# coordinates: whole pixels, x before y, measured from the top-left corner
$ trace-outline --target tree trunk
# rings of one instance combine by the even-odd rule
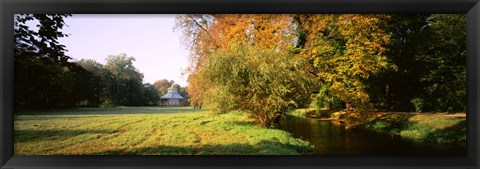
[[[351,106],[350,102],[345,102],[345,106],[347,111],[351,110]]]
[[[390,109],[391,97],[390,86],[390,82],[387,82],[385,86],[385,91],[384,102],[384,106],[387,110]]]
[[[275,117],[273,122],[275,126],[276,124],[277,126],[280,125],[280,121],[282,114],[283,113],[276,113],[276,117]]]

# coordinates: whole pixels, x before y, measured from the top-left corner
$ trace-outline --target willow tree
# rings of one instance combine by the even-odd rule
[[[288,15],[262,15],[240,14],[234,15],[230,14],[226,15],[182,15],[178,17],[176,27],[181,30],[184,35],[184,41],[187,48],[191,51],[190,56],[189,78],[188,79],[189,85],[188,92],[190,96],[190,103],[196,107],[201,107],[207,90],[209,90],[211,86],[208,81],[198,72],[202,70],[207,59],[215,52],[219,50],[226,52],[231,49],[230,46],[233,42],[239,45],[244,45],[261,46],[278,50],[286,50],[292,47],[294,39],[294,34],[292,22],[292,18]]]
[[[233,110],[239,110],[248,114],[252,117],[260,124],[264,126],[268,126],[279,122],[280,117],[288,110],[297,106],[297,102],[303,100],[307,95],[307,82],[310,78],[302,70],[302,60],[299,58],[292,58],[289,53],[282,50],[277,50],[262,46],[242,45],[237,45],[233,44],[226,50],[219,50],[213,53],[206,61],[203,69],[200,70],[199,74],[207,79],[212,86],[206,93],[204,106],[217,112],[227,112]]]
[[[183,31],[187,47],[192,51],[190,59],[191,63],[190,74],[188,79],[191,102],[194,106],[210,108],[218,112],[224,112],[232,110],[241,110],[251,115],[262,125],[267,126],[278,120],[281,115],[289,108],[296,105],[299,100],[307,98],[304,83],[301,83],[303,77],[303,71],[299,71],[302,58],[293,57],[291,53],[295,45],[296,37],[295,27],[292,15],[272,15],[231,14],[227,15],[184,15],[177,18],[177,27]]]

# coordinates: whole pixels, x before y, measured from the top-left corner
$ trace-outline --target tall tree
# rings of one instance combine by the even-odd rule
[[[425,45],[423,49],[415,57],[415,61],[423,63],[424,69],[420,74],[420,80],[424,85],[424,91],[420,97],[424,102],[424,110],[453,112],[458,111],[466,111],[466,15],[455,15],[435,14],[428,18],[429,25],[427,28],[427,33],[423,37]]]
[[[114,77],[115,81],[115,90],[114,95],[115,101],[115,105],[136,105],[141,104],[142,97],[143,91],[143,74],[138,71],[133,65],[133,61],[135,61],[135,57],[128,57],[126,54],[122,53],[118,55],[111,55],[106,58],[106,63],[105,67],[111,72]]]
[[[144,90],[144,99],[143,101],[144,105],[151,106],[157,105],[160,100],[160,96],[157,89],[152,84],[148,83],[144,84],[145,89]]]
[[[388,110],[405,111],[465,111],[466,85],[465,75],[466,69],[466,52],[465,15],[416,14],[414,15],[392,15],[386,28],[392,34],[390,46],[388,44],[388,49],[389,62],[397,66],[398,71],[388,71],[375,76],[375,78],[369,79],[368,86],[369,94],[377,99],[371,101]]]
[[[85,70],[74,64],[67,61],[71,58],[65,55],[66,47],[58,42],[59,38],[67,37],[67,35],[61,31],[65,24],[63,19],[72,15],[66,14],[20,14],[15,16],[14,29],[15,47],[14,45],[15,93],[16,93],[15,102],[16,107],[21,108],[51,108],[74,107],[80,96],[78,94],[81,86],[77,86],[78,74],[84,74]],[[36,29],[30,29],[28,22],[37,22]]]
[[[300,16],[301,25],[306,32],[306,39],[305,48],[301,53],[305,58],[309,59],[313,66],[312,72],[318,76],[322,88],[318,94],[317,97],[320,102],[325,101],[320,106],[330,107],[337,98],[346,103],[347,110],[351,106],[363,109],[369,107],[369,96],[364,82],[372,76],[389,69],[395,69],[395,65],[389,64],[386,52],[388,44],[391,36],[381,28],[385,26],[388,16],[382,15],[356,15],[352,14],[344,15],[333,15],[304,15]]]
[[[243,14],[241,15],[184,15],[177,18],[177,28],[183,30],[185,41],[187,46],[192,52],[190,56],[191,68],[190,66],[189,89],[190,101],[196,107],[200,107],[203,102],[203,96],[210,87],[209,82],[195,71],[200,71],[208,58],[212,53],[218,50],[228,51],[232,42],[241,45],[255,45],[267,47],[278,50],[285,50],[291,48],[295,38],[293,25],[291,25],[292,19],[289,15],[259,15]]]
[[[418,51],[422,51],[421,46],[423,46],[422,37],[425,31],[425,27],[427,26],[427,14],[398,14],[394,15],[390,15],[390,19],[387,20],[387,24],[383,29],[391,34],[390,42],[387,46],[388,49],[386,53],[387,57],[387,61],[391,64],[396,66],[396,69],[390,69],[379,74],[374,75],[366,81],[366,90],[369,94],[370,100],[377,108],[385,110],[408,111],[412,108],[410,101],[413,97],[422,91],[421,83],[418,77],[418,72],[422,72],[422,65],[415,61],[414,57]]]
[[[76,63],[82,67],[90,73],[88,78],[85,82],[81,82],[84,84],[83,86],[90,89],[90,92],[84,92],[87,96],[83,103],[84,105],[89,106],[99,106],[106,107],[113,106],[114,87],[114,77],[112,73],[108,70],[101,64],[94,60],[86,59],[82,59]]]

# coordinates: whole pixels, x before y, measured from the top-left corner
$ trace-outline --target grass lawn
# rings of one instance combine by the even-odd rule
[[[83,108],[68,110],[58,110],[16,113],[14,123],[15,130],[14,135],[14,149],[15,155],[154,155],[285,155],[306,154],[312,151],[312,146],[307,142],[294,138],[287,132],[277,129],[263,128],[256,124],[241,113],[235,112],[219,115],[214,115],[202,110],[185,107],[120,107],[118,108]]]

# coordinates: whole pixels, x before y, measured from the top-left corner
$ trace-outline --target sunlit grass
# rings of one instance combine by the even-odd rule
[[[466,117],[462,116],[452,116],[440,113],[434,114],[429,113],[421,114],[388,114],[387,114],[372,120],[367,125],[366,127],[398,134],[404,137],[419,139],[440,143],[466,143]]]
[[[307,142],[294,138],[287,132],[275,129],[263,128],[256,124],[241,113],[235,112],[214,116],[205,111],[184,107],[120,107],[118,108],[87,108],[68,110],[25,112],[18,113],[15,117],[15,124],[14,149],[16,155],[117,155],[130,154],[153,155],[198,155],[247,154],[276,155],[305,154],[311,151],[312,147]]]

